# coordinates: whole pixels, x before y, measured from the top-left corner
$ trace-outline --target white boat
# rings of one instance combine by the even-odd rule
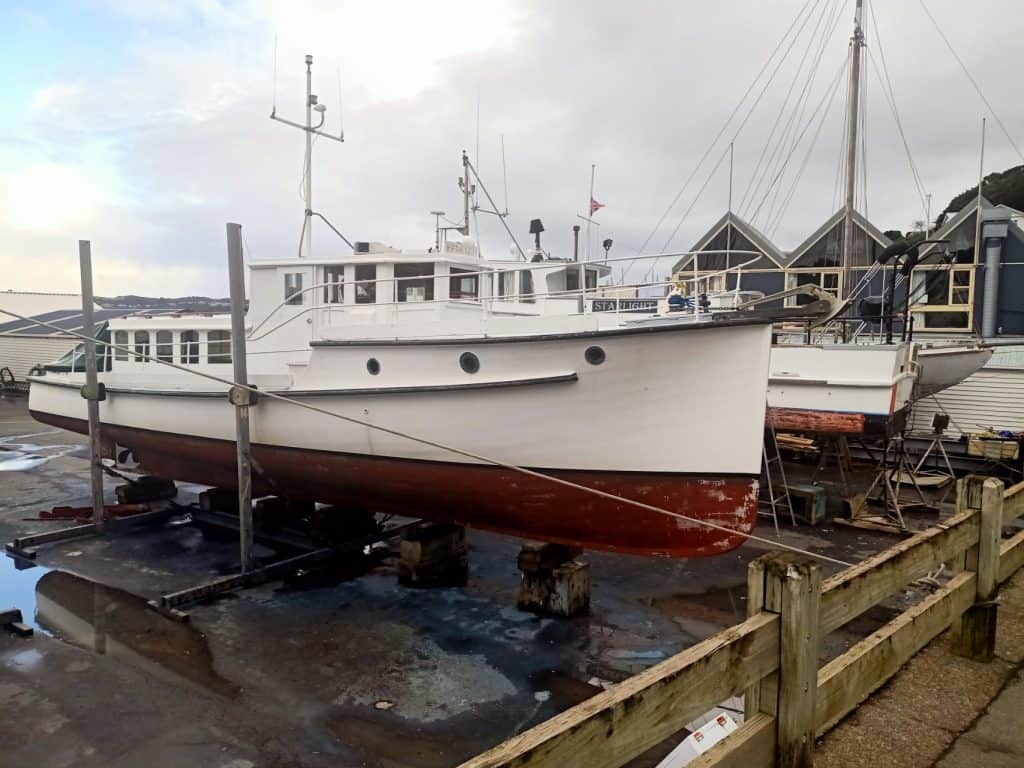
[[[992,356],[994,349],[990,346],[979,343],[963,344],[929,344],[921,345],[918,351],[918,359],[919,369],[917,385],[914,394],[914,400],[924,399],[959,383],[983,368]]]

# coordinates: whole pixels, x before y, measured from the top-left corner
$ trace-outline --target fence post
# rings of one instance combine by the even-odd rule
[[[996,479],[971,476],[964,480],[964,486],[959,496],[961,503],[967,508],[980,509],[979,541],[976,550],[968,559],[968,567],[973,567],[977,575],[975,603],[963,614],[953,635],[952,649],[954,653],[977,661],[988,662],[994,658],[997,612],[997,604],[995,600],[998,579],[1004,486],[1003,482]]]
[[[777,725],[776,767],[781,768],[811,768],[816,730],[816,700],[820,642],[819,610],[822,578],[820,566],[813,560],[786,553],[773,553],[757,559],[748,566],[748,616],[761,610],[780,614],[780,666],[778,674],[766,677],[746,693],[745,716],[751,717],[758,712],[774,715]]]

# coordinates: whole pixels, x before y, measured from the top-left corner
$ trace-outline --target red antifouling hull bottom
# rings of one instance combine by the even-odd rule
[[[757,477],[742,475],[713,475],[575,470],[541,470],[544,474],[727,528],[727,532],[511,470],[488,465],[402,459],[254,444],[254,495],[275,495],[465,525],[508,535],[636,555],[675,557],[695,557],[721,554],[741,545],[756,523],[758,500]],[[104,438],[130,448],[146,472],[166,478],[226,488],[237,487],[235,446],[233,442],[103,424]],[[36,420],[76,432],[87,433],[86,421],[33,411]]]

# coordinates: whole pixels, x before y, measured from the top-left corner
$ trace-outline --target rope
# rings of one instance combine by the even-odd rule
[[[300,407],[313,412],[427,446],[482,463],[492,465],[527,476],[618,502],[731,535],[745,536],[749,540],[776,547],[845,567],[853,567],[851,563],[752,534],[744,534],[732,528],[672,511],[549,475],[504,461],[454,447],[297,400],[278,393],[235,382],[230,379],[146,356],[148,361],[252,393],[261,398],[265,398]],[[0,313],[22,320],[49,327],[56,327],[52,323],[28,317],[0,308]],[[70,332],[76,337],[115,349],[125,349],[82,333]]]

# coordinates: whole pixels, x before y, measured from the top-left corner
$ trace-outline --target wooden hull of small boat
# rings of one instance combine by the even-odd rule
[[[511,535],[628,554],[673,557],[695,557],[721,554],[741,545],[757,521],[758,478],[746,475],[698,476],[675,473],[622,472],[587,470],[543,470],[548,475],[728,528],[728,533],[504,468],[484,465],[378,457],[255,444],[252,453],[263,475],[254,478],[255,492],[455,523]],[[235,447],[230,441],[128,428],[104,423],[104,438],[130,448],[146,472],[183,481],[229,488],[236,487]],[[71,431],[87,433],[86,421],[48,413],[32,412],[34,419]]]

